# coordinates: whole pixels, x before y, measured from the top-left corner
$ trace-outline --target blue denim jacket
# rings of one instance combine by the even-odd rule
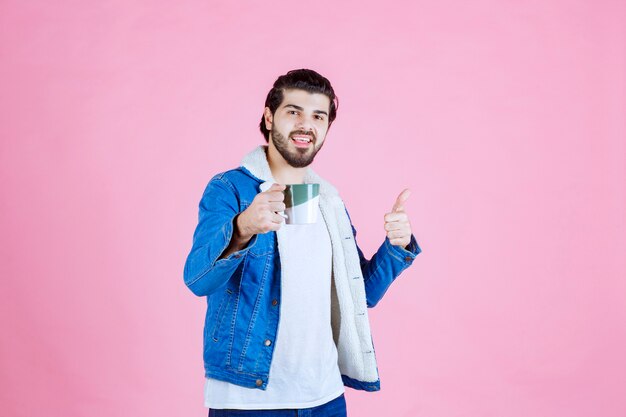
[[[243,166],[216,175],[209,181],[199,204],[199,218],[193,237],[193,245],[184,265],[184,282],[196,296],[208,296],[204,328],[204,360],[205,376],[252,388],[265,389],[271,378],[269,373],[280,316],[281,296],[280,292],[281,266],[276,231],[254,235],[246,247],[222,259],[218,259],[228,246],[232,237],[235,216],[245,210],[260,191],[260,185],[272,176],[267,167],[253,175],[254,168]],[[387,237],[371,259],[366,259],[356,243],[356,229],[349,221],[357,250],[365,293],[365,302],[368,308],[375,306],[398,275],[409,266],[421,251],[413,235],[407,249],[391,245]],[[380,379],[365,381],[344,374],[340,363],[344,385],[358,390],[375,391],[380,389]],[[347,209],[341,204],[349,219]],[[374,355],[373,342],[370,351]]]

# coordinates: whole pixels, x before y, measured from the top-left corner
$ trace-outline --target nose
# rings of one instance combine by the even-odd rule
[[[305,116],[306,117],[301,117],[296,124],[297,129],[309,134],[313,132],[312,122],[309,118]]]

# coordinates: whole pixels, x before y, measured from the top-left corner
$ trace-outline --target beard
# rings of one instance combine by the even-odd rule
[[[314,135],[310,134],[312,142],[309,148],[298,148],[294,146],[290,149],[291,138],[286,137],[272,127],[271,136],[272,141],[277,150],[289,165],[295,168],[302,168],[310,165],[313,161],[317,153],[322,148],[323,144],[318,148],[314,147],[317,141]],[[295,131],[293,134],[306,134],[308,133]]]

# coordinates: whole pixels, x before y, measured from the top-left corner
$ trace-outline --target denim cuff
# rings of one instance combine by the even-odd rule
[[[407,264],[411,264],[417,255],[421,253],[421,249],[418,244],[413,234],[411,234],[411,239],[409,243],[406,248],[400,247],[401,246],[392,245],[387,237],[385,239],[385,245],[389,254],[398,260]]]

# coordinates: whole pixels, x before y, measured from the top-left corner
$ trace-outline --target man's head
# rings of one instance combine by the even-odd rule
[[[329,81],[315,71],[306,69],[299,69],[290,71],[276,80],[266,99],[264,112],[260,125],[260,129],[268,143],[274,146],[286,161],[292,166],[298,168],[308,166],[313,160],[317,152],[321,149],[329,127],[335,119],[338,106],[338,100]],[[308,138],[311,142],[307,144],[295,140],[299,137]]]

